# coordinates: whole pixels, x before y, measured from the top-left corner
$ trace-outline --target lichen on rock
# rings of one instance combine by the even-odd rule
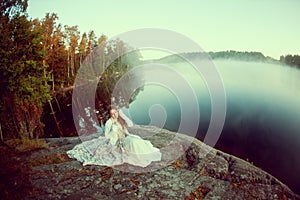
[[[158,162],[154,162],[145,168],[138,167],[125,164],[116,168],[92,165],[88,166],[83,166],[80,162],[70,159],[58,159],[56,163],[40,163],[33,166],[29,176],[33,188],[35,188],[35,192],[27,195],[25,199],[142,199],[256,199],[299,199],[299,196],[292,192],[289,188],[274,177],[249,163],[233,156],[207,146],[198,140],[185,135],[150,126],[134,126],[129,131],[151,141],[153,145],[161,149],[162,153],[162,160]],[[79,138],[55,138],[46,140],[51,149],[49,150],[38,150],[32,153],[24,160],[38,160],[56,154],[66,155],[66,151],[72,148],[77,144],[81,142]],[[202,149],[210,150],[204,157],[199,156]],[[121,168],[130,168],[136,173],[128,173]],[[158,170],[149,170],[154,168]]]

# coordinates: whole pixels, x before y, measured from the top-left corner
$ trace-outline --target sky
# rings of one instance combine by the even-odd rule
[[[265,56],[269,56],[279,60],[280,55],[295,54],[300,54],[300,0],[187,0],[150,0],[152,1],[132,0],[129,1],[121,0],[29,0],[28,14],[30,18],[44,18],[46,13],[54,13],[58,14],[60,24],[72,26],[77,24],[81,33],[93,30],[99,38],[103,33],[109,38],[128,31],[144,28],[157,28],[170,30],[180,33],[193,40],[201,46],[204,51],[223,51],[227,50],[246,51],[255,51],[262,52]]]

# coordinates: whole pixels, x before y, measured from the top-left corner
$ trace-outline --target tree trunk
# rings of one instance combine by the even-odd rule
[[[70,58],[71,58],[70,62],[71,68],[70,67],[71,72],[71,76],[74,77],[74,58],[72,52]]]
[[[59,103],[55,95],[54,98],[58,107],[58,108],[61,113],[61,108]]]
[[[51,101],[47,101],[49,102],[49,105],[51,109],[51,113],[49,114],[52,114],[56,124],[57,128],[59,132],[59,134],[62,138],[63,134],[61,130],[58,122],[54,111],[53,108]]]
[[[55,91],[55,84],[54,75],[54,71],[52,69],[52,90]]]
[[[2,131],[1,124],[0,122],[0,138],[3,143],[4,141]]]
[[[67,84],[69,87],[70,73],[70,50],[68,49],[67,64]]]

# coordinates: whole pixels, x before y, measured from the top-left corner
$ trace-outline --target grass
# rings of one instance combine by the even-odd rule
[[[35,150],[40,149],[45,149],[50,150],[50,148],[48,144],[43,140],[37,139],[12,139],[5,142],[5,144],[9,146],[11,148],[21,153]]]
[[[39,166],[44,165],[48,165],[61,163],[70,161],[73,159],[69,158],[66,154],[58,153],[54,153],[56,154],[53,154],[45,156],[32,160],[29,161],[28,164],[31,167]]]

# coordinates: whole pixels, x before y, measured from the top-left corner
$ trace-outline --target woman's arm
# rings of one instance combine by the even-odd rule
[[[105,124],[105,137],[109,139],[109,133],[110,133],[113,122],[111,118],[107,120]]]
[[[114,145],[116,145],[118,138],[118,132],[114,131],[112,131],[113,125],[114,127],[113,120],[111,117],[109,120],[108,119],[105,125],[105,138],[107,138],[109,142],[109,144]]]

